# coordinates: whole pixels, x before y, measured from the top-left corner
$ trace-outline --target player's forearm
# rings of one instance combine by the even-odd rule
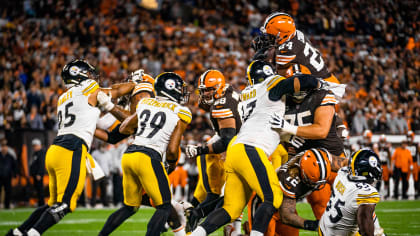
[[[106,142],[108,139],[108,134],[105,130],[99,129],[97,128],[95,131],[94,136],[99,139]]]
[[[297,132],[296,135],[303,138],[310,139],[323,139],[327,137],[329,130],[330,129],[322,126],[323,125],[316,124],[312,124],[314,125],[306,126],[300,126],[297,128]]]
[[[112,85],[110,89],[112,98],[117,98],[131,93],[135,86],[135,83],[131,82],[127,82],[129,83],[121,83]]]
[[[304,227],[304,223],[305,219],[304,219],[297,214],[296,209],[296,200],[288,197],[284,197],[283,202],[279,210],[282,222],[283,223],[294,227],[303,229]]]
[[[116,118],[120,121],[122,121],[129,117],[131,114],[130,112],[117,105],[115,105],[109,112]]]

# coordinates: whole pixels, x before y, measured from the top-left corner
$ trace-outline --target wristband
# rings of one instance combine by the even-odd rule
[[[204,154],[208,154],[209,152],[209,148],[206,144],[204,147],[198,147],[197,150],[197,156]]]
[[[285,121],[284,128],[282,130],[286,132],[291,134],[296,135],[297,133],[298,126],[295,126],[290,124],[286,122]]]
[[[305,230],[316,231],[318,227],[319,224],[319,220],[311,221],[313,220],[305,220],[304,223],[304,228]]]

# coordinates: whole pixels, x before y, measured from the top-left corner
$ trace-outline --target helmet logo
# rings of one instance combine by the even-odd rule
[[[269,75],[273,75],[274,73],[272,69],[269,65],[265,65],[264,64],[263,69],[264,74]]]
[[[167,79],[169,80],[165,81],[165,87],[169,90],[173,90],[175,87],[175,81],[171,79]]]
[[[75,76],[77,76],[79,74],[80,70],[80,68],[76,66],[71,66],[73,67],[70,67],[69,71],[70,75]]]
[[[377,165],[377,161],[375,157],[374,156],[370,156],[369,161],[370,166],[372,167],[376,167]]]

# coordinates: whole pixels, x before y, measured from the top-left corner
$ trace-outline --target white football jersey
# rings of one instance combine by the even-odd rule
[[[186,107],[182,106],[175,102],[168,100],[163,100],[155,98],[143,98],[138,102],[136,111],[138,118],[138,125],[133,144],[146,147],[151,148],[159,152],[163,157],[172,134],[177,124],[180,119],[190,124],[192,117],[190,110]]]
[[[273,153],[280,141],[280,136],[276,131],[272,130],[269,121],[271,119],[271,115],[275,112],[283,115],[285,111],[285,106],[284,99],[277,101],[271,101],[269,98],[269,91],[279,82],[285,78],[274,74],[260,83],[246,87],[241,93],[241,106],[243,124],[237,136],[235,143],[241,143],[261,148],[268,157]]]
[[[58,132],[57,136],[68,134],[72,134],[84,140],[88,147],[90,148],[97,122],[99,118],[100,112],[99,108],[91,106],[88,102],[88,96],[100,87],[95,80],[88,79],[88,80],[83,81],[79,84],[72,87],[60,96],[58,102],[57,114],[58,118]]]
[[[99,118],[99,119],[97,123],[97,127],[104,130],[109,130],[109,131],[113,129],[116,125],[120,123],[111,113],[106,113],[106,114]]]
[[[346,167],[340,169],[332,187],[332,193],[326,209],[320,221],[319,227],[323,235],[328,236],[332,235],[337,236],[347,236],[354,235],[358,232],[357,213],[359,205],[364,204],[377,204],[380,200],[380,196],[375,187],[366,183],[353,181],[348,178],[348,173]]]

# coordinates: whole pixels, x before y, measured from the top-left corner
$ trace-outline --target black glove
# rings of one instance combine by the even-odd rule
[[[304,228],[305,230],[316,231],[318,229],[319,221],[320,220],[311,221],[313,220],[305,220],[304,223]]]

